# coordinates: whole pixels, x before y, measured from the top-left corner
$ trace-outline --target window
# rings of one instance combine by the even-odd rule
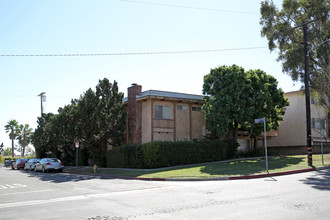
[[[183,110],[184,111],[188,110],[188,107],[184,105],[177,105],[177,110]]]
[[[239,151],[245,151],[249,149],[249,140],[247,139],[237,139],[237,144],[238,142],[239,146],[237,149]]]
[[[172,119],[172,108],[169,106],[155,105],[155,118],[158,119]]]
[[[193,106],[192,108],[192,112],[193,111],[201,112],[202,111],[201,107]]]
[[[318,98],[317,97],[313,97],[312,99],[311,97],[311,104],[313,104],[317,105],[318,103]]]
[[[312,123],[311,127],[314,129],[325,129],[325,121],[324,119],[316,118],[312,118]]]

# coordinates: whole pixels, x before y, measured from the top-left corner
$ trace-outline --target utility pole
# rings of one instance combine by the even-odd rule
[[[308,50],[307,33],[307,22],[304,22],[303,27],[304,48],[305,66],[305,75],[304,79],[305,87],[305,96],[306,108],[306,112],[307,140],[308,161],[308,165],[311,166],[313,165],[312,160],[312,147],[311,128],[311,120],[310,105],[310,101],[309,82],[309,54]]]
[[[305,74],[304,79],[305,89],[305,93],[306,113],[306,124],[307,142],[308,160],[308,164],[309,166],[313,166],[312,159],[312,147],[311,126],[311,121],[310,102],[309,81],[309,54],[307,38],[307,26],[308,24],[316,21],[321,19],[322,18],[317,18],[317,19],[309,21],[308,22],[304,21],[303,24],[294,27],[288,30],[289,31],[290,31],[297,28],[303,27],[303,34],[304,54]],[[322,44],[325,43],[324,41]]]
[[[40,95],[41,107],[41,118],[43,114],[43,107],[44,97],[46,97],[45,94],[47,92],[43,92],[38,95],[39,97]]]

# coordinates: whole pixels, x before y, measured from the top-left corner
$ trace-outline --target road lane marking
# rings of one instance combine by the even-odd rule
[[[4,196],[13,195],[21,194],[34,193],[44,192],[53,191],[49,189],[45,189],[47,190],[42,190],[30,191],[20,192],[10,193],[0,194],[0,196]]]
[[[95,198],[99,198],[124,194],[127,194],[135,192],[140,192],[158,190],[166,188],[172,188],[175,186],[171,186],[167,187],[159,187],[148,189],[141,189],[125,191],[116,192],[104,193],[93,194],[81,195],[65,197],[54,198],[52,199],[39,200],[35,200],[20,202],[10,203],[0,204],[0,209],[17,207],[24,206],[28,206],[44,204],[60,202],[90,199]]]
[[[12,189],[23,187],[28,187],[26,185],[17,183],[13,183],[15,184],[10,184],[0,185],[0,190],[3,189],[9,189],[7,188]]]

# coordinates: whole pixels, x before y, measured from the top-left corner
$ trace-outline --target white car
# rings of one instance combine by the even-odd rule
[[[45,172],[49,171],[53,171],[62,172],[64,167],[63,163],[58,159],[56,158],[42,158],[35,166],[34,172],[40,171]]]
[[[36,158],[32,158],[30,159],[25,163],[24,170],[29,170],[31,171],[35,169],[35,165],[42,159]]]

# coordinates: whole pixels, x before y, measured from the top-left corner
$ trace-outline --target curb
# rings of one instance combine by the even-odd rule
[[[221,177],[199,178],[149,178],[137,177],[123,176],[113,175],[103,174],[85,173],[73,172],[66,170],[62,171],[65,173],[78,174],[82,175],[86,175],[100,177],[116,178],[121,179],[133,180],[152,181],[205,181],[226,180],[233,180],[250,179],[263,178],[267,177],[280,176],[301,173],[314,171],[328,169],[330,168],[330,166],[325,166],[325,167],[302,169],[298,170],[286,171],[282,172],[270,173],[251,175],[239,176]]]

